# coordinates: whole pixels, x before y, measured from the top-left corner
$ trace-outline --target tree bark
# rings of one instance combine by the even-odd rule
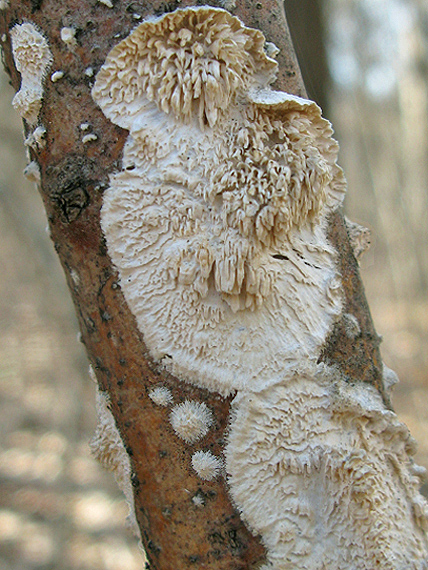
[[[260,538],[248,530],[231,501],[224,480],[198,482],[191,470],[191,451],[186,443],[178,439],[166,419],[168,411],[154,404],[148,395],[152,388],[161,384],[170,390],[176,401],[193,400],[204,402],[214,412],[214,424],[204,441],[205,448],[221,456],[227,434],[232,396],[224,398],[215,393],[178,380],[151,358],[118,283],[118,275],[108,255],[100,221],[103,192],[109,185],[109,173],[120,168],[123,149],[128,133],[108,120],[94,102],[90,94],[94,78],[110,50],[144,18],[199,4],[190,0],[168,3],[159,1],[113,2],[113,7],[91,0],[59,2],[52,0],[13,0],[0,13],[0,32],[3,36],[4,63],[15,89],[20,90],[21,78],[15,66],[10,43],[10,30],[18,23],[33,22],[47,39],[54,59],[49,74],[59,71],[64,73],[60,80],[45,80],[42,106],[38,121],[47,128],[43,143],[30,148],[30,158],[40,166],[40,192],[46,208],[52,240],[61,261],[76,309],[85,346],[101,390],[109,394],[111,411],[131,462],[136,517],[150,568],[160,570],[197,568],[234,569],[252,569],[265,560],[266,552]],[[338,320],[326,341],[320,360],[341,370],[346,377],[375,386],[389,408],[390,404],[382,380],[382,364],[379,352],[379,338],[374,329],[343,216],[337,211],[331,216],[328,234],[331,243],[337,251],[344,295],[343,314],[353,314],[360,324],[360,333],[353,337],[346,334],[347,323],[345,317]],[[299,96],[306,94],[291,43],[281,0],[267,0],[262,3],[241,0],[231,12],[249,26],[262,30],[266,37],[280,48],[278,77],[274,87]],[[63,28],[75,29],[74,42],[67,44],[60,37]],[[93,133],[98,139],[85,143],[82,139],[85,133]],[[32,130],[28,122],[23,122],[26,137]],[[200,509],[192,499],[196,497],[206,505]],[[219,7],[221,3],[212,1],[205,4]],[[80,130],[89,123],[89,130]]]

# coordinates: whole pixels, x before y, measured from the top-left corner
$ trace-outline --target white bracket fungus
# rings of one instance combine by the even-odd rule
[[[245,27],[241,21],[220,8],[185,8],[142,23],[110,52],[96,79],[91,95],[109,119],[129,132],[123,155],[123,171],[110,176],[100,217],[110,255],[119,273],[121,287],[151,353],[181,379],[224,395],[235,393],[224,463],[232,498],[246,524],[263,538],[271,570],[372,569],[375,559],[379,568],[417,570],[428,560],[424,504],[417,492],[417,480],[411,473],[409,434],[371,386],[347,383],[336,370],[316,364],[326,337],[342,312],[342,293],[333,250],[326,236],[327,216],[341,205],[345,189],[344,175],[336,163],[338,146],[316,103],[271,89],[277,66],[261,32]],[[174,407],[169,418],[177,435],[191,445],[206,435],[213,416],[204,404],[188,401]],[[200,476],[215,476],[217,463],[204,451],[195,452],[191,463]],[[360,327],[353,320],[352,335]]]
[[[32,23],[27,22],[22,24],[18,24],[13,27],[11,31],[11,35],[12,49],[15,65],[21,76],[21,87],[14,97],[12,103],[13,106],[30,125],[36,125],[43,96],[43,81],[47,71],[51,64],[53,59],[46,39],[37,29]]]

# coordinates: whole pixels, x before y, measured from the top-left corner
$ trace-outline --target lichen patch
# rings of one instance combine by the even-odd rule
[[[21,73],[21,85],[20,89],[13,98],[12,105],[30,125],[36,125],[40,110],[43,97],[43,82],[46,74],[52,62],[53,58],[46,39],[37,29],[33,24],[29,22],[13,26],[11,33],[12,51],[16,68]]]

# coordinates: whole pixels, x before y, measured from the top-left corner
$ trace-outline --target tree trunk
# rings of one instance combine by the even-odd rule
[[[108,84],[112,72],[115,81],[128,71],[110,50],[119,43],[125,55],[132,52],[131,30],[150,15],[160,19],[147,21],[140,34],[169,22],[159,40],[161,46],[165,33],[178,33],[173,15],[198,2],[118,2],[81,0],[64,2],[32,1],[2,2],[1,27],[5,66],[18,93],[15,105],[22,112],[31,161],[30,173],[39,178],[53,242],[61,260],[76,308],[84,342],[99,385],[100,426],[93,443],[96,455],[115,471],[135,514],[150,568],[162,570],[190,568],[253,569],[267,561],[266,568],[319,567],[315,550],[308,549],[309,538],[291,539],[290,534],[303,527],[304,510],[320,496],[349,505],[336,516],[314,506],[315,519],[308,515],[309,535],[324,524],[323,516],[333,521],[331,535],[344,534],[328,553],[331,568],[394,568],[393,557],[415,569],[427,560],[424,506],[409,471],[407,452],[411,449],[408,436],[391,411],[377,335],[373,327],[347,228],[333,196],[317,209],[303,200],[288,231],[293,239],[260,234],[260,251],[271,259],[280,283],[287,273],[298,292],[299,310],[287,299],[284,311],[295,315],[286,326],[258,335],[260,353],[269,354],[263,345],[281,346],[278,365],[293,396],[282,399],[278,381],[248,390],[240,385],[240,371],[258,355],[253,341],[240,340],[243,352],[233,362],[227,341],[224,347],[225,361],[205,369],[204,354],[210,350],[211,335],[197,354],[181,356],[156,347],[156,320],[152,320],[153,334],[141,324],[146,308],[126,284],[127,267],[121,265],[139,246],[134,243],[113,245],[127,211],[118,209],[112,190],[128,176],[143,176],[142,191],[151,180],[144,164],[131,164],[133,144],[143,131],[145,148],[158,141],[158,133],[136,129],[132,98],[119,111],[111,106],[117,84]],[[273,69],[272,58],[264,55],[252,28],[260,29],[280,50],[275,88],[304,98],[305,91],[288,34],[282,3],[273,0],[257,3],[244,0],[236,2],[206,2],[211,6],[228,8],[235,18],[199,9],[186,22],[187,28],[200,18],[222,18],[224,29],[243,40],[255,61],[251,74],[261,91],[242,90],[256,110],[274,124],[300,116],[299,128],[313,120],[300,134],[321,140],[327,157],[322,164],[329,174],[311,171],[310,177],[328,177],[329,188],[342,182],[328,128],[311,104],[290,98],[273,103],[263,99],[269,80],[258,76]],[[276,417],[259,433],[275,439],[268,451],[288,449],[278,472],[286,467],[283,489],[301,489],[300,504],[285,496],[283,505],[270,487],[254,486],[255,512],[246,493],[253,483],[242,474],[239,453],[247,458],[250,475],[259,440],[248,440],[247,434],[258,431],[257,413],[266,418],[276,408],[289,434],[272,432]],[[243,265],[246,274],[233,289],[220,270],[211,272],[197,292],[198,303],[214,294],[231,323],[241,322],[257,335],[253,322],[274,293],[254,293],[250,285],[251,257]],[[203,116],[182,119],[155,105],[157,83],[152,94],[144,99],[145,108],[166,122],[161,127],[186,137],[190,156],[192,133],[197,132],[195,150],[227,117],[227,105],[241,113],[239,96],[217,106],[215,96],[210,111],[207,91]],[[292,433],[300,423],[305,434],[305,413],[318,426],[310,456],[296,452]],[[181,260],[177,275],[171,278],[180,291],[191,285],[185,279],[201,276]],[[355,435],[335,445],[326,439],[321,420],[336,437],[341,429]],[[285,348],[277,338],[294,330],[299,341],[294,348]],[[243,231],[228,227],[231,245],[239,233],[237,249],[244,248]],[[399,502],[405,505],[390,522],[388,508]],[[242,71],[231,78],[234,86],[249,72],[244,60]],[[177,176],[156,183],[181,189]],[[364,562],[355,544],[366,535]],[[240,63],[241,51],[226,65],[224,73]],[[150,223],[144,218],[144,236],[151,240]],[[263,521],[263,510],[274,512],[275,520]],[[160,266],[174,250],[164,250],[159,258]],[[325,272],[315,261],[328,256]],[[123,89],[132,88],[133,67]],[[184,343],[193,330],[184,329],[180,333]],[[165,329],[173,331],[180,313]],[[319,308],[313,297],[321,288]],[[309,220],[300,222],[304,206]],[[225,369],[226,373],[225,388],[219,379]],[[305,232],[311,235],[309,244],[303,244]],[[151,47],[147,36],[139,45]],[[321,329],[322,342],[313,340]],[[279,512],[292,513],[283,521]],[[167,207],[159,197],[159,209]],[[159,324],[165,318],[160,307]],[[211,48],[205,43],[204,58]],[[281,321],[281,310],[274,317]]]

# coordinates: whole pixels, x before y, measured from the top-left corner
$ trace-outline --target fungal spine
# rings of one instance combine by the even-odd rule
[[[121,287],[152,356],[181,379],[224,395],[234,394],[224,465],[231,497],[247,526],[261,536],[267,550],[267,570],[371,570],[375,568],[421,570],[427,565],[426,505],[417,492],[418,480],[411,462],[412,446],[408,432],[372,387],[349,382],[335,368],[317,364],[325,339],[342,312],[342,295],[334,248],[327,242],[327,217],[341,205],[345,189],[344,175],[336,163],[338,148],[329,125],[314,102],[270,89],[277,69],[273,48],[264,49],[265,37],[220,8],[185,8],[142,23],[110,52],[95,81],[92,96],[108,118],[130,132],[123,153],[123,171],[111,175],[100,217],[110,255],[119,273]],[[176,434],[192,446],[206,435],[214,417],[204,404],[188,400],[174,407],[169,417]],[[198,476],[209,481],[222,472],[222,460],[205,450],[193,450],[192,465]],[[349,336],[359,335],[359,323],[351,313],[346,317]]]
[[[11,33],[12,50],[16,68],[21,74],[21,87],[14,97],[12,103],[13,106],[30,125],[36,125],[43,96],[43,82],[46,74],[52,62],[53,58],[46,39],[31,22],[25,23],[16,25],[12,28]]]

